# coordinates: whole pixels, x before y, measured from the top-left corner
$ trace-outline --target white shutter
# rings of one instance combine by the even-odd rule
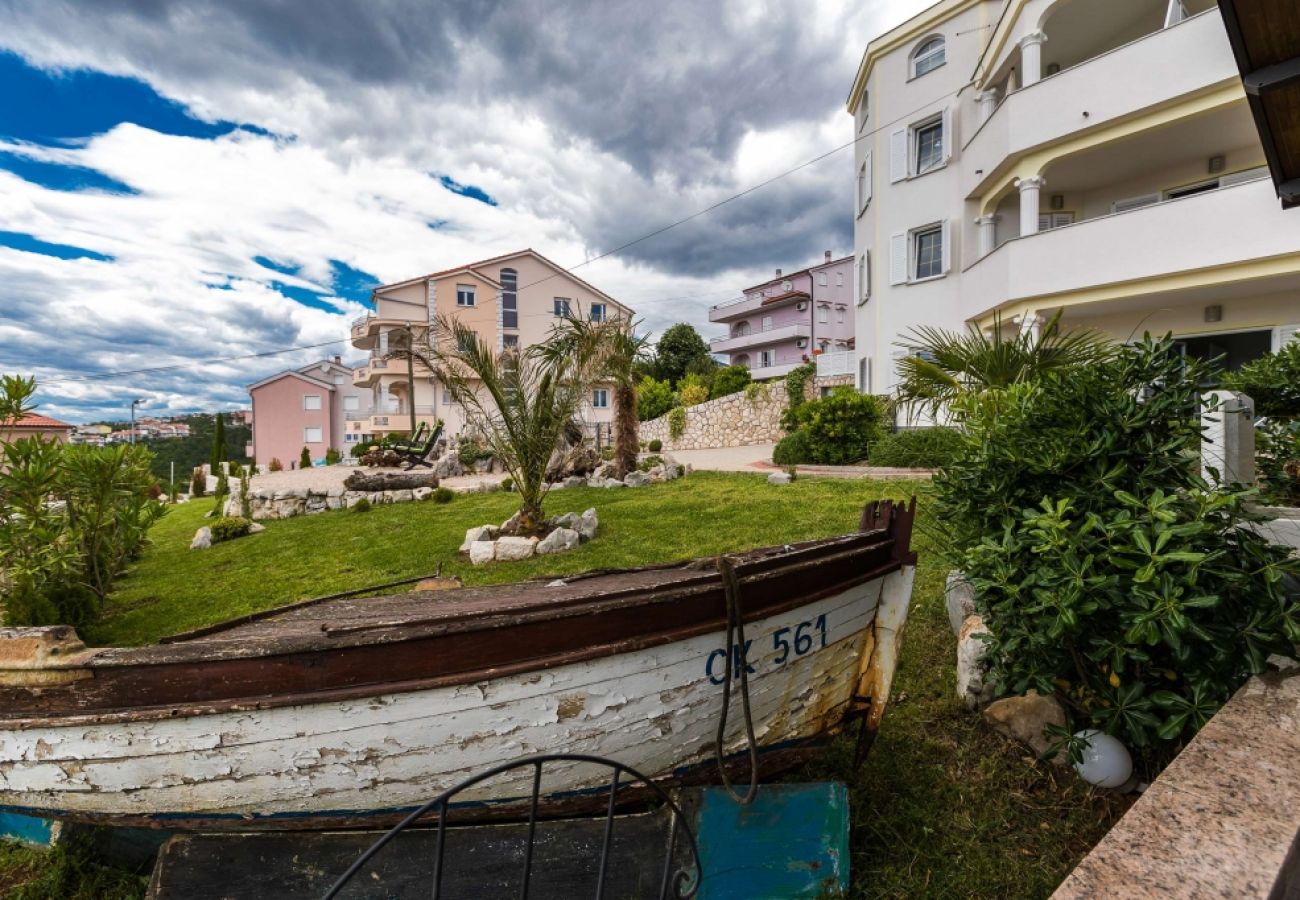
[[[863,268],[862,295],[865,300],[870,298],[871,294],[871,280],[872,276],[871,263],[871,255],[870,250],[863,250]]]
[[[1112,213],[1119,213],[1139,208],[1157,203],[1161,201],[1161,195],[1158,193],[1152,193],[1129,198],[1121,199],[1113,202],[1111,206]]]
[[[864,158],[865,180],[865,198],[862,204],[864,208],[870,201],[872,197],[873,165],[871,152],[867,151]]]
[[[908,161],[908,138],[906,129],[900,129],[891,133],[890,140],[890,174],[891,182],[895,183],[906,178],[909,170]]]
[[[908,282],[908,236],[905,232],[890,236],[890,283],[894,285]]]
[[[1270,174],[1267,165],[1255,168],[1228,174],[1220,177],[1219,182],[1219,187],[1225,187],[1266,177]]]
[[[945,107],[942,114],[942,158],[945,164],[951,159],[952,153],[952,149],[956,142],[956,137],[953,130],[953,118],[951,114],[951,108]]]
[[[945,274],[950,270],[951,258],[951,243],[952,237],[949,219],[942,222],[941,240],[942,260],[942,270]]]
[[[1277,329],[1277,349],[1280,350],[1293,340],[1300,340],[1300,324],[1281,325]]]

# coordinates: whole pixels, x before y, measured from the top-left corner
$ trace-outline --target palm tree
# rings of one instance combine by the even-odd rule
[[[616,318],[595,322],[569,315],[554,327],[550,339],[538,349],[545,358],[573,355],[589,360],[597,380],[612,383],[614,404],[613,436],[617,474],[620,479],[637,468],[639,441],[636,386],[637,382],[638,364],[645,360],[648,336],[636,334],[638,323],[624,318]]]
[[[456,320],[441,316],[436,321],[437,340],[426,349],[415,347],[408,351],[432,370],[464,412],[467,425],[479,432],[494,456],[503,463],[521,497],[517,531],[520,535],[539,534],[545,530],[543,502],[548,489],[546,475],[549,462],[587,396],[594,374],[592,347],[584,345],[567,354],[556,354],[543,344],[522,351],[511,348],[496,354],[473,330]]]
[[[1084,329],[1062,333],[1060,327],[1060,310],[1036,333],[1021,329],[1011,337],[1003,337],[1001,317],[995,315],[990,336],[974,327],[963,333],[955,333],[929,326],[913,328],[897,345],[908,354],[895,365],[901,380],[897,392],[897,401],[902,406],[921,409],[932,415],[961,397],[1036,379],[1050,372],[1091,364],[1109,358],[1115,351],[1115,345],[1099,334]]]

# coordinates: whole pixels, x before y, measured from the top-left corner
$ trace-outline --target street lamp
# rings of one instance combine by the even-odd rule
[[[146,402],[141,399],[136,399],[131,402],[130,411],[131,422],[130,435],[130,444],[134,445],[136,436],[135,417],[135,410],[138,405],[142,405]]]

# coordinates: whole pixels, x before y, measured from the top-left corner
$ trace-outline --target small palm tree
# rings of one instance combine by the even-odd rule
[[[548,489],[546,472],[554,450],[560,446],[590,389],[594,373],[592,347],[582,345],[569,354],[556,354],[543,344],[521,351],[513,348],[497,353],[479,338],[474,330],[455,320],[439,316],[435,327],[440,338],[426,349],[417,346],[407,351],[434,371],[453,399],[464,411],[467,424],[480,433],[494,456],[502,462],[520,496],[518,534],[541,534],[545,529],[543,502]]]
[[[614,404],[613,436],[615,452],[614,462],[620,479],[637,468],[639,441],[636,385],[639,364],[645,361],[648,336],[637,334],[637,323],[621,317],[595,322],[569,315],[554,327],[550,339],[538,349],[544,357],[575,355],[588,360],[598,381],[612,383]]]
[[[1059,310],[1036,334],[1022,329],[1011,337],[1003,337],[1001,317],[995,316],[990,336],[977,328],[955,333],[928,326],[917,327],[896,344],[908,354],[895,366],[901,378],[896,399],[900,405],[934,414],[962,396],[1033,380],[1053,371],[1091,364],[1111,357],[1116,347],[1106,338],[1092,331],[1079,330],[1062,333]]]

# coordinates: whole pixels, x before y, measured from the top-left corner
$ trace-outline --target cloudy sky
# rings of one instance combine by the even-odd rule
[[[843,103],[866,40],[924,8],[928,0],[783,1],[599,0],[566,3],[375,0],[0,0],[0,372],[40,376],[42,411],[74,421],[124,416],[131,399],[143,399],[153,414],[245,407],[247,383],[331,352],[357,357],[342,341],[349,320],[365,312],[369,287],[528,246],[569,267],[591,259],[852,139]],[[826,250],[851,251],[852,155],[845,151],[687,224],[576,271],[637,310],[651,332],[685,320],[710,336],[706,310],[777,268],[802,268]],[[331,347],[231,362],[218,359],[330,342]],[[110,378],[96,375],[162,366],[176,370]]]

